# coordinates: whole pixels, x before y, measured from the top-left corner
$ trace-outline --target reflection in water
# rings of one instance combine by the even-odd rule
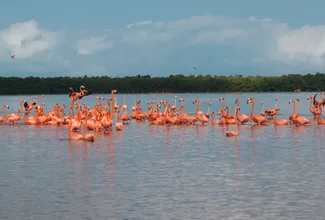
[[[84,158],[83,156],[84,166],[84,170],[83,174],[85,175],[85,180],[87,192],[90,193],[89,176],[89,166],[88,162],[89,164],[88,149],[88,145],[87,147],[88,143],[87,142],[83,142]]]
[[[263,126],[239,125],[239,137],[229,138],[225,137],[226,126],[148,126],[148,122],[137,122],[133,121],[119,132],[114,129],[106,135],[100,134],[94,143],[76,142],[67,141],[67,126],[46,126],[0,125],[0,137],[2,141],[0,159],[0,190],[1,196],[0,219],[60,219],[64,216],[70,219],[162,219],[199,219],[322,219],[325,196],[325,163],[324,136],[325,126]],[[288,118],[291,108],[287,103],[294,94],[281,94],[281,111],[283,118]],[[266,106],[274,99],[274,94],[260,94],[257,100],[263,100]],[[54,106],[50,103],[60,100],[60,96],[49,97],[48,106]],[[203,105],[214,98],[199,94],[198,98],[205,100]],[[300,106],[301,112],[311,118],[308,114],[308,106],[305,112],[303,99]],[[243,104],[241,111],[247,114],[250,108]],[[217,109],[221,108],[221,103],[215,102],[213,108]],[[153,98],[149,95],[140,97],[144,101]],[[93,97],[87,96],[84,101],[89,103]],[[253,94],[243,94],[240,99],[244,99]],[[194,107],[190,105],[187,112],[194,112]],[[224,94],[226,99],[233,99],[234,96]],[[208,94],[217,99],[221,94]],[[190,94],[184,97],[193,100]]]
[[[234,152],[235,158],[235,163],[236,179],[238,183],[239,179],[239,175],[240,177],[238,169],[240,166],[239,149],[239,142],[238,138],[239,140],[238,136],[233,137],[235,138]]]
[[[108,142],[107,141],[106,148],[107,161],[109,165],[107,169],[108,181],[108,182],[110,186],[110,192],[113,193],[115,192],[115,175],[116,171],[115,162],[115,151],[114,142],[112,141]]]
[[[250,150],[250,155],[252,164],[255,168],[255,160],[254,155],[255,147],[254,132],[254,126],[251,126],[250,142],[251,147]]]

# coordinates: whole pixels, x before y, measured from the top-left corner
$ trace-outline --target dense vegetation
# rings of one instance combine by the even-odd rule
[[[84,85],[87,90],[92,93],[109,93],[111,89],[115,89],[120,93],[138,93],[161,92],[178,92],[182,93],[189,92],[234,92],[236,91],[249,92],[292,91],[299,88],[303,91],[312,91],[323,90],[325,86],[325,73],[317,73],[304,75],[292,74],[280,76],[249,76],[245,77],[241,75],[231,76],[222,76],[200,75],[196,76],[192,75],[188,76],[180,75],[170,75],[167,77],[152,77],[148,75],[118,78],[111,78],[106,76],[100,77],[51,77],[47,78],[39,77],[28,77],[24,78],[14,77],[0,77],[0,95],[19,94],[65,94],[69,93],[69,87],[73,87],[77,91],[80,85]]]

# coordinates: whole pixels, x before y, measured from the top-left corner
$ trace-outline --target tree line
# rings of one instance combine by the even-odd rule
[[[228,76],[204,75],[193,75],[185,76],[181,74],[175,75],[170,75],[167,77],[152,77],[149,75],[142,75],[123,77],[114,77],[102,76],[90,77],[86,76],[80,77],[27,77],[23,78],[19,77],[0,77],[0,95],[27,94],[68,94],[70,86],[79,91],[79,85],[84,85],[87,90],[92,93],[109,93],[112,89],[116,89],[120,93],[151,93],[162,92],[185,93],[222,92],[275,92],[292,91],[299,88],[303,91],[316,91],[325,89],[325,73],[317,73],[315,74],[290,74],[279,76],[244,76],[240,75]]]

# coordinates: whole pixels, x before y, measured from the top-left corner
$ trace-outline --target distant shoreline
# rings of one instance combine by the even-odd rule
[[[93,94],[105,94],[110,93],[112,89],[116,89],[118,94],[154,94],[163,92],[173,94],[182,94],[231,93],[235,95],[236,91],[243,93],[257,93],[294,92],[294,90],[299,89],[303,92],[316,92],[320,90],[325,90],[325,74],[322,73],[301,75],[299,74],[291,74],[280,76],[244,76],[240,75],[230,76],[223,76],[211,75],[185,76],[181,74],[175,75],[170,75],[167,77],[152,77],[148,75],[141,76],[141,75],[126,77],[116,77],[112,78],[107,76],[89,77],[88,76],[80,77],[0,77],[0,95],[35,95],[39,94],[50,95],[61,95],[69,93],[69,88],[72,87],[75,91],[79,91],[80,85],[84,85],[86,90]]]

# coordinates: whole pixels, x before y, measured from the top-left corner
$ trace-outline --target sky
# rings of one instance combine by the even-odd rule
[[[137,75],[166,76],[171,74],[252,75],[281,75],[291,73],[306,73],[325,72],[325,13],[323,13],[325,2],[319,0],[301,1],[288,0],[284,1],[238,0],[172,0],[157,1],[151,0],[101,0],[91,1],[81,0],[57,1],[31,0],[12,0],[3,2],[0,8],[0,54],[1,76],[100,76],[104,75],[118,77]],[[14,53],[15,59],[10,58]]]

